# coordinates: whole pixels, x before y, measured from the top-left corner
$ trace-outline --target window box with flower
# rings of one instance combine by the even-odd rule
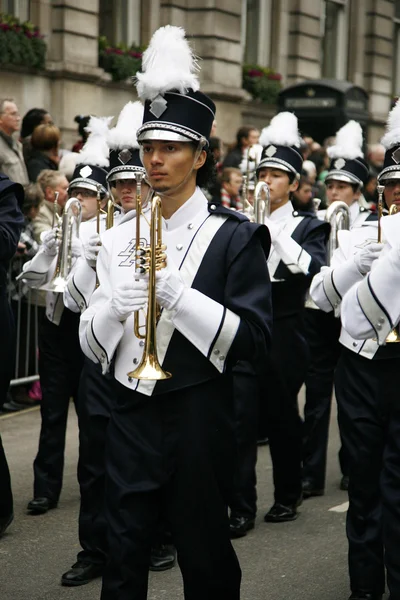
[[[258,65],[243,65],[243,79],[242,84],[244,89],[250,93],[254,100],[268,104],[275,104],[282,86],[281,84],[282,76],[274,71],[274,69],[262,67]]]
[[[108,41],[106,37],[103,36],[99,38],[99,66],[112,76],[112,81],[123,81],[134,76],[141,69],[143,48],[133,46],[129,47],[121,43],[116,46],[112,46]]]
[[[45,65],[46,51],[46,44],[38,28],[32,22],[21,22],[16,17],[4,13],[0,13],[0,65],[19,65],[25,67],[37,69],[43,69]]]

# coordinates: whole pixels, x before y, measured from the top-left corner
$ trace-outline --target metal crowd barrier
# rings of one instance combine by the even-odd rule
[[[38,306],[37,301],[38,295],[36,291],[26,287],[22,281],[14,281],[15,288],[9,288],[9,298],[13,310],[16,323],[16,349],[14,377],[10,383],[11,387],[30,383],[39,380],[38,369]],[[24,260],[21,258],[15,257],[9,273],[11,281],[11,270],[21,272]],[[22,290],[26,293],[22,296]]]

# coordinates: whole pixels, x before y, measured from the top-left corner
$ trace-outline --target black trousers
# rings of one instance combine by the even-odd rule
[[[41,414],[42,419],[38,452],[34,462],[34,497],[46,497],[54,501],[58,501],[62,486],[66,429],[68,412],[70,398],[73,397],[76,405],[78,387],[83,361],[83,355],[80,348],[78,333],[79,319],[80,315],[72,312],[65,308],[59,326],[53,324],[44,316],[39,328],[39,372],[42,391]]]
[[[106,456],[106,504],[109,538],[109,559],[103,579],[102,600],[143,600],[147,598],[148,572],[151,546],[156,536],[160,517],[167,523],[177,550],[178,561],[182,572],[185,600],[239,600],[241,571],[229,537],[229,524],[227,512],[228,499],[232,491],[235,446],[233,432],[232,388],[227,376],[222,376],[215,380],[159,396],[146,397],[117,384],[117,405],[112,413],[108,433]]]
[[[275,502],[285,505],[291,505],[297,502],[301,496],[302,490],[301,480],[302,474],[302,425],[298,407],[297,397],[305,377],[308,361],[308,348],[303,333],[301,314],[293,316],[274,320],[273,325],[272,347],[270,357],[262,382],[263,387],[260,408],[263,429],[267,434],[273,467],[273,477],[275,489]]]
[[[387,569],[387,579],[391,600],[400,600],[400,470],[400,397],[397,378],[400,367],[400,359],[368,360],[344,348],[338,364],[335,380],[341,434],[349,451],[350,467],[349,499],[350,503],[347,518],[347,534],[349,545],[349,566],[351,589],[370,591],[378,594],[384,592],[385,580],[384,563]]]
[[[15,358],[15,329],[13,315],[11,310],[4,290],[0,289],[0,329],[1,333],[0,354],[0,408],[5,403],[9,386],[13,373]],[[13,500],[10,473],[0,434],[0,519],[6,519],[13,513]]]
[[[233,389],[235,413],[235,435],[237,447],[237,467],[235,475],[233,496],[230,502],[231,516],[241,516],[255,518],[257,510],[256,472],[258,423],[259,411],[259,382],[250,363],[241,360],[233,369]]]
[[[310,354],[310,360],[305,379],[306,393],[306,401],[304,411],[303,434],[303,478],[311,480],[316,488],[323,489],[325,485],[327,451],[333,387],[335,370],[342,346],[338,341],[341,327],[340,320],[335,317],[333,312],[327,313],[320,310],[306,309],[305,314],[306,337]],[[339,455],[343,474],[348,474],[345,452],[343,446]]]
[[[106,526],[104,501],[105,493],[105,452],[107,431],[112,406],[115,402],[114,398],[115,392],[114,379],[111,374],[102,375],[101,367],[85,357],[79,388],[79,414],[80,440],[78,472],[81,499],[79,517],[79,537],[82,550],[78,554],[78,560],[99,564],[105,564],[107,553]]]

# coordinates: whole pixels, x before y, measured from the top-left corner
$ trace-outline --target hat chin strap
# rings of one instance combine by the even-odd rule
[[[173,198],[171,194],[175,194],[177,192],[186,184],[190,177],[194,169],[195,165],[203,150],[207,142],[203,136],[199,141],[194,157],[192,165],[188,172],[185,176],[181,182],[174,187],[169,190],[168,189],[168,193],[160,192],[156,192],[157,195],[163,199]],[[143,149],[141,145],[140,152],[140,157],[143,164]],[[186,143],[191,143],[189,142],[183,142]]]

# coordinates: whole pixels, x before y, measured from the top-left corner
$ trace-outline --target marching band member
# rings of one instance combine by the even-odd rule
[[[373,340],[357,340],[352,337],[347,322],[342,320],[340,338],[341,350],[334,377],[335,391],[338,407],[339,429],[348,464],[349,484],[348,488],[350,505],[347,515],[348,558],[351,593],[350,600],[380,600],[384,591],[383,549],[381,535],[380,500],[377,494],[379,475],[374,457],[374,446],[376,438],[367,443],[363,441],[363,432],[370,431],[368,411],[373,407],[377,400],[378,389],[375,385],[376,375],[383,361],[377,361],[381,355],[377,342]],[[361,214],[354,202],[350,207],[353,229],[338,232],[338,247],[333,254],[330,266],[322,268],[320,273],[315,276],[310,291],[313,301],[324,311],[343,315],[341,301],[347,291],[357,282],[362,281],[379,255],[383,246],[377,243],[378,231],[376,216],[365,211]],[[341,175],[358,185],[367,177],[367,168],[362,157],[361,143],[354,146],[353,157],[347,160],[341,156],[335,160],[334,166],[337,170],[336,179]]]
[[[397,292],[400,280],[398,235],[400,215],[384,216],[381,225],[382,229],[383,251],[366,276],[350,289],[342,300],[342,324],[363,348],[374,348],[369,361],[359,355],[352,362],[352,370],[342,385],[351,385],[351,404],[344,413],[352,455],[352,466],[349,491],[350,506],[349,510],[348,531],[356,533],[358,548],[364,547],[362,556],[371,586],[362,588],[372,594],[367,598],[380,599],[384,590],[385,575],[384,564],[387,571],[387,581],[391,599],[396,600],[400,597],[400,564],[398,553],[400,538],[399,478],[400,474],[400,415],[398,395],[397,377],[400,367],[400,344],[390,343],[390,339],[398,340],[397,330],[400,314],[400,307]],[[383,169],[378,177],[378,183],[384,187],[384,200],[389,209],[394,206],[400,207],[400,102],[398,101],[388,117],[388,129],[382,140],[386,150]],[[386,339],[396,325],[396,332]]]
[[[82,549],[78,554],[76,563],[61,578],[62,585],[67,586],[83,585],[102,575],[107,558],[106,526],[104,514],[105,470],[105,449],[106,433],[114,397],[113,380],[111,373],[102,375],[101,366],[86,358],[83,367],[79,389],[80,407],[80,417],[79,421],[80,439],[78,476],[80,486],[81,498],[79,518],[79,536]],[[135,215],[137,187],[136,177],[142,179],[145,173],[139,154],[139,147],[135,133],[143,121],[143,105],[139,102],[128,102],[122,110],[116,126],[109,131],[107,139],[110,163],[107,178],[108,185],[114,187],[124,214],[120,220],[117,213],[114,217],[114,225],[133,219]],[[91,227],[91,234],[87,235],[88,243],[84,247],[84,254],[76,262],[64,294],[64,304],[75,312],[84,312],[96,287],[95,268],[103,234],[99,235],[96,231],[96,219],[86,224]],[[175,562],[175,553],[170,544],[161,543],[152,547],[151,560],[151,568],[160,571],[172,567]],[[147,198],[149,187],[143,180],[141,184],[141,193],[143,198]]]
[[[106,502],[109,537],[109,559],[103,579],[102,600],[146,599],[150,551],[160,516],[168,523],[176,546],[187,599],[235,600],[240,596],[240,568],[230,541],[226,506],[233,466],[231,367],[238,359],[253,355],[257,365],[265,362],[270,333],[270,289],[265,257],[269,250],[269,237],[266,228],[252,224],[241,214],[208,202],[199,188],[207,182],[213,167],[213,158],[206,148],[216,110],[213,102],[199,90],[196,64],[181,28],[167,26],[156,31],[143,58],[143,73],[137,74],[139,95],[145,102],[144,120],[138,136],[148,181],[162,202],[162,237],[167,246],[167,266],[156,273],[155,295],[162,312],[157,325],[157,351],[164,370],[173,375],[162,381],[136,379],[129,374],[143,354],[142,344],[133,334],[133,313],[144,307],[148,299],[148,277],[136,273],[135,226],[140,217],[140,238],[148,244],[150,227],[141,215],[104,234],[97,264],[100,284],[81,318],[80,332],[82,348],[89,358],[100,363],[106,373],[114,361],[116,405],[112,412],[107,435],[106,472]]]
[[[266,182],[270,189],[270,216],[265,220],[271,234],[272,248],[268,261],[268,267],[272,282],[273,329],[271,354],[266,371],[263,375],[264,382],[262,391],[261,412],[262,423],[269,441],[272,462],[275,491],[274,504],[264,518],[268,522],[292,521],[298,517],[297,508],[302,499],[301,470],[301,422],[298,409],[297,396],[304,381],[307,365],[307,346],[304,338],[303,317],[305,297],[313,275],[318,272],[325,261],[325,247],[329,232],[329,225],[318,220],[315,215],[294,211],[290,199],[290,193],[297,189],[302,165],[297,119],[292,113],[280,113],[272,119],[270,125],[262,131],[260,141],[264,148],[261,160],[257,168],[257,180]],[[290,364],[290,378],[286,371]]]
[[[303,438],[303,497],[319,496],[324,493],[326,472],[326,463],[334,374],[341,348],[339,341],[341,323],[332,308],[329,312],[319,310],[315,303],[307,299],[305,313],[306,335],[310,352],[310,362],[305,381],[306,391],[306,401],[304,409]],[[328,206],[337,201],[344,202],[348,207],[348,214],[351,228],[360,227],[376,218],[361,202],[363,185],[367,180],[369,171],[368,166],[363,157],[362,146],[362,129],[359,123],[350,121],[337,132],[335,145],[329,147],[327,152],[331,159],[330,167],[325,180],[327,191]],[[348,490],[348,459],[343,444],[338,454],[342,476],[340,486],[342,490]],[[324,219],[327,210],[318,211],[318,217]],[[330,270],[323,267],[321,274],[321,279]]]
[[[34,513],[44,513],[57,506],[62,486],[64,458],[65,437],[69,403],[72,395],[77,409],[77,394],[80,375],[83,362],[83,355],[80,349],[78,333],[79,315],[63,307],[63,293],[48,291],[46,295],[46,313],[39,327],[39,372],[42,390],[41,415],[42,420],[38,452],[34,462],[34,497],[28,504],[28,510]],[[97,207],[97,190],[100,185],[100,193],[103,198],[107,197],[106,180],[108,161],[108,149],[97,142],[102,136],[101,130],[108,127],[108,121],[92,120],[91,124],[94,129],[80,155],[80,163],[76,168],[69,189],[69,194],[75,196],[81,202],[82,222],[95,218]],[[59,241],[58,241],[55,228],[42,235],[42,244],[39,251],[32,260],[24,264],[21,278],[31,287],[38,287],[51,281],[57,259]],[[73,262],[82,254],[82,241],[73,235],[70,249]]]
[[[15,356],[15,329],[13,315],[7,296],[7,277],[9,264],[16,252],[20,236],[24,223],[21,207],[23,203],[24,193],[21,185],[10,181],[5,175],[0,174],[0,307],[0,321],[2,340],[0,348],[0,410],[5,402],[10,382],[13,372]],[[13,499],[9,469],[0,434],[0,538],[13,520]]]

